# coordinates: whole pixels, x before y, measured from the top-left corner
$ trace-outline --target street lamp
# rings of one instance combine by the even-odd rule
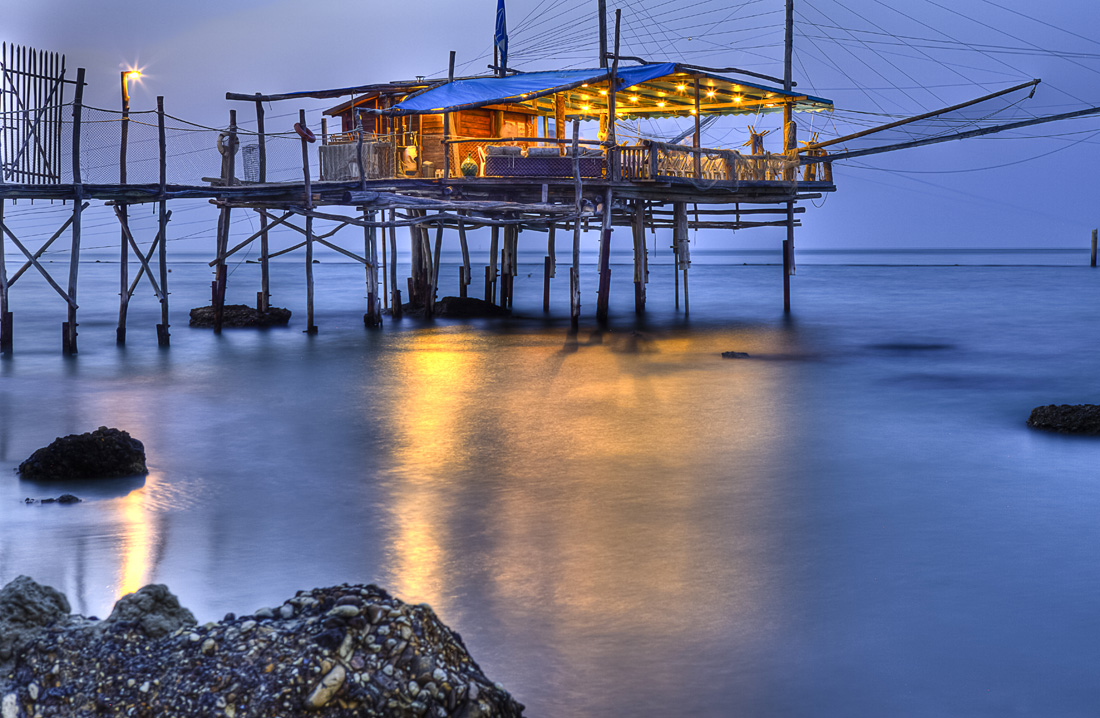
[[[128,252],[126,231],[127,207],[123,203],[120,207],[121,218],[124,225],[121,231],[120,254],[120,303],[119,322],[116,332],[116,344],[125,345],[126,325],[126,319],[129,295],[128,280]],[[129,112],[129,92],[128,82],[138,80],[141,76],[140,70],[125,70],[120,73],[122,100],[120,155],[119,173],[121,186],[127,185],[127,155]]]

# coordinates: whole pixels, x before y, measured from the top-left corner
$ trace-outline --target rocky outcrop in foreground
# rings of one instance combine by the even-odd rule
[[[288,309],[276,307],[270,307],[265,311],[260,311],[252,306],[239,305],[224,305],[223,310],[223,327],[232,328],[283,326],[287,325],[292,313]],[[192,308],[189,315],[189,326],[203,328],[214,328],[214,307],[210,306]]]
[[[1031,427],[1068,434],[1100,435],[1100,405],[1048,405],[1035,408],[1031,413],[1027,423]]]
[[[95,431],[83,434],[60,437],[46,447],[37,450],[17,468],[20,474],[25,479],[44,480],[115,478],[148,474],[143,443],[131,437],[126,431],[102,426]]]
[[[199,626],[165,586],[151,585],[121,599],[104,622],[69,614],[69,605],[63,594],[21,576],[0,591],[0,718],[123,716],[148,717],[160,716],[254,718],[407,716],[440,718],[519,717],[524,709],[498,684],[491,683],[468,653],[459,636],[440,621],[429,606],[409,606],[374,585],[347,585],[301,592],[278,607]]]

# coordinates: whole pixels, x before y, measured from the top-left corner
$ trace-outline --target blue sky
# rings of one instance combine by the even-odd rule
[[[327,0],[308,3],[253,0],[134,3],[8,0],[2,40],[66,53],[69,67],[88,68],[87,103],[109,109],[119,107],[118,70],[131,66],[143,67],[143,82],[132,91],[134,109],[153,109],[156,95],[165,95],[168,113],[203,124],[224,125],[231,106],[250,118],[249,106],[225,101],[224,92],[277,92],[438,75],[445,72],[448,50],[457,51],[460,72],[483,72],[490,51],[496,0],[349,3]],[[837,100],[837,130],[937,108],[1036,77],[1045,80],[1027,109],[1037,115],[1100,105],[1100,44],[1087,36],[1100,19],[1100,8],[1085,0],[1040,4],[1018,0],[915,0],[899,5],[876,0],[798,0],[795,75],[802,89]],[[1063,247],[1087,244],[1090,229],[1100,224],[1096,203],[1100,120],[1094,117],[1007,135],[871,157],[834,170],[839,191],[818,208],[810,206],[798,235],[798,247]],[[623,52],[656,60],[669,59],[781,74],[782,0],[607,2],[624,10]],[[556,2],[508,2],[513,65],[522,69],[595,65],[595,0]],[[736,233],[699,233],[700,247],[774,247],[779,234],[760,229]],[[745,118],[724,118],[703,137],[706,144],[737,147],[744,138]],[[315,117],[330,102],[281,103],[268,111],[274,122],[291,123],[300,103]],[[654,133],[676,134],[673,124],[643,128]],[[814,118],[815,129],[834,130],[827,118]]]

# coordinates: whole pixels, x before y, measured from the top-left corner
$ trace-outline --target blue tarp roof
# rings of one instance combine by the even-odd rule
[[[391,109],[395,114],[410,114],[450,112],[505,102],[521,102],[580,86],[586,83],[606,82],[609,72],[603,68],[523,73],[505,77],[491,77],[460,80],[415,94]],[[671,74],[676,71],[675,63],[656,63],[647,65],[618,68],[619,90]]]

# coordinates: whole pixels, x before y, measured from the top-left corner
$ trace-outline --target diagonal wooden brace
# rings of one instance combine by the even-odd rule
[[[122,230],[140,262],[144,271],[148,274],[148,279],[154,290],[155,295],[160,302],[166,299],[157,283],[145,257],[133,237],[128,226],[128,223],[122,213],[121,206],[115,205],[114,210],[120,222]]]
[[[58,285],[45,268],[43,268],[36,258],[11,231],[6,225],[0,225],[4,232],[27,258],[30,263],[38,270],[50,285],[69,305],[73,309],[79,308],[76,301]]]

